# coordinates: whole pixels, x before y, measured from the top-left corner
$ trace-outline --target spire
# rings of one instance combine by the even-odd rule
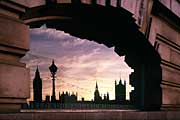
[[[119,86],[120,84],[123,85],[122,82],[122,76],[120,71],[120,77]]]
[[[94,100],[95,102],[99,102],[102,98],[100,95],[98,88],[98,85],[96,80],[96,85],[94,95]]]
[[[97,80],[96,82],[96,89],[98,89]]]
[[[60,96],[61,96],[59,91],[59,99],[60,101]]]
[[[122,82],[120,78],[119,84],[123,85],[122,84]]]
[[[105,93],[104,96],[104,100],[107,100],[107,97]]]
[[[38,79],[40,78],[40,74],[38,66],[37,66],[35,74],[35,79],[39,78]]]
[[[124,81],[124,86],[126,92],[126,81]]]
[[[38,67],[38,65],[35,72],[35,76],[33,80],[33,89],[34,101],[39,102],[43,101],[42,100],[42,79],[40,77],[40,73]]]
[[[126,80],[124,80],[124,84],[126,87]]]
[[[107,91],[107,100],[109,100],[109,93]]]
[[[120,71],[120,77],[119,86],[121,84],[122,86],[122,82],[121,73]]]

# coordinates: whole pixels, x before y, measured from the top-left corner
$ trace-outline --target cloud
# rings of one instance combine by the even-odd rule
[[[53,58],[58,69],[56,76],[56,97],[59,91],[71,91],[78,92],[78,95],[85,98],[87,100],[93,99],[93,94],[96,80],[98,83],[100,92],[105,93],[109,91],[111,99],[114,99],[114,80],[116,79],[118,80],[120,76],[120,71],[126,74],[122,78],[126,79],[131,70],[128,66],[124,61],[124,57],[120,57],[114,52],[114,48],[107,48],[106,46],[84,39],[80,39],[63,32],[64,31],[58,31],[54,29],[47,29],[45,25],[40,28],[32,29],[30,31],[30,39],[31,37],[30,46],[30,50],[21,61],[26,63],[27,67],[29,67],[31,71],[31,84],[34,77],[34,73],[38,64],[41,75],[42,80],[43,78],[43,99],[47,93],[48,94],[51,95],[51,89],[52,81],[50,76],[49,67],[51,64]],[[32,83],[31,86],[32,89]]]

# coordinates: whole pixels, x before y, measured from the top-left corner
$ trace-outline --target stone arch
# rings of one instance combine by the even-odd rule
[[[120,7],[105,6],[94,4],[86,4],[78,2],[72,3],[58,3],[48,4],[28,9],[21,17],[27,25],[28,25],[32,28],[39,27],[44,24],[49,28],[54,28],[58,30],[62,30],[76,37],[89,39],[105,45],[108,47],[115,47],[115,52],[120,56],[125,55],[125,61],[130,67],[134,69],[134,73],[130,77],[130,83],[135,87],[135,91],[132,92],[132,96],[133,104],[138,108],[144,110],[159,110],[161,106],[162,102],[162,93],[160,85],[162,78],[162,73],[160,65],[161,58],[154,48],[145,37],[143,33],[138,30],[138,25],[136,25],[131,13]]]

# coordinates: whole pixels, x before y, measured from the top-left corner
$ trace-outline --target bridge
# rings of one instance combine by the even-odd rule
[[[40,0],[27,2],[26,0],[1,0],[0,3],[0,70],[0,112],[19,112],[21,103],[25,103],[30,94],[29,75],[29,71],[22,62],[20,64],[20,59],[24,56],[29,49],[29,28],[37,28],[44,24],[49,28],[54,28],[58,30],[62,30],[74,36],[81,38],[85,38],[107,46],[108,47],[115,47],[115,52],[120,56],[125,55],[125,61],[130,67],[134,69],[134,73],[130,77],[132,86],[136,88],[133,92],[133,103],[136,108],[140,110],[179,110],[180,106],[180,61],[179,63],[180,55],[180,46],[179,33],[180,31],[179,12],[172,12],[180,9],[178,0],[176,9],[169,9],[159,1],[154,0],[150,0],[143,3],[145,11],[142,16],[142,20],[138,23],[131,12],[121,6],[122,1],[118,0],[104,0],[100,1],[96,0]]]

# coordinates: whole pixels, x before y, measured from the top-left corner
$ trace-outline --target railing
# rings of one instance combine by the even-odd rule
[[[22,107],[20,108],[25,109],[73,109],[71,110],[76,109],[81,109],[79,110],[84,109],[135,109],[135,107],[131,105],[127,105],[111,104],[97,104],[89,103],[91,104],[83,103],[74,103],[70,104],[66,103],[68,104],[56,103],[32,103],[30,104],[22,104]]]

